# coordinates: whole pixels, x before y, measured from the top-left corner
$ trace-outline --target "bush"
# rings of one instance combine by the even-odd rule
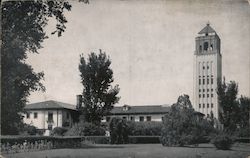
[[[34,126],[28,124],[24,124],[21,128],[20,130],[20,134],[23,135],[36,135],[37,133],[37,128]]]
[[[51,135],[54,136],[63,136],[65,132],[67,132],[68,129],[64,127],[56,127],[52,130]]]
[[[130,122],[128,123],[129,135],[134,136],[159,136],[161,135],[162,123],[160,122]]]
[[[169,113],[168,113],[164,116],[161,137],[161,142],[163,146],[180,146],[189,145],[193,144],[196,145],[205,141],[206,141],[205,137],[206,137],[215,132],[216,132],[212,124],[209,120],[203,118],[203,114],[194,111],[188,96],[184,95],[179,97],[177,103],[171,106]]]
[[[118,117],[114,117],[110,122],[109,128],[110,130],[110,134],[111,144],[121,144],[128,143],[129,140],[128,137],[129,132],[128,127],[127,121]]]
[[[104,136],[105,134],[105,128],[100,126],[98,126],[94,124],[86,122],[81,122],[77,124],[76,124],[65,133],[65,135],[70,136]]]
[[[232,138],[228,135],[224,133],[221,133],[217,135],[213,138],[215,139],[212,139],[212,143],[214,144],[217,149],[225,150],[229,150],[233,144],[233,142]]]

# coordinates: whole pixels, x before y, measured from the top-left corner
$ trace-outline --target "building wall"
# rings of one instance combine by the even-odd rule
[[[114,115],[108,116],[103,118],[102,122],[107,122],[107,117],[110,118],[110,121],[112,117],[118,117],[123,118],[129,121],[141,122],[140,121],[140,117],[143,117],[144,119],[143,123],[144,122],[148,121],[147,120],[148,115],[150,118],[151,116],[151,121],[161,122],[162,120],[162,116],[163,118],[164,114],[148,114],[134,115],[128,114],[130,115]],[[133,120],[131,120],[131,117],[133,117]]]
[[[27,111],[30,113],[30,118],[27,118],[25,113],[23,116],[25,117],[23,119],[24,123],[36,126],[39,129],[48,129],[48,117],[49,113],[53,113],[53,122],[51,123],[52,127],[52,129],[56,127],[62,127],[63,123],[65,122],[69,122],[69,126],[72,126],[73,122],[73,120],[71,114],[69,110],[31,110]],[[37,113],[37,118],[34,118],[34,113]],[[69,116],[67,119],[67,112]]]
[[[221,80],[222,71],[221,68],[222,62],[221,64],[220,44],[220,40],[218,36],[216,35],[207,35],[209,36],[197,37],[196,40],[196,49],[194,59],[194,106],[195,110],[200,112],[208,116],[212,113],[213,113],[214,117],[218,118],[218,113],[219,109],[218,102],[218,97],[216,92],[217,88],[217,80]],[[212,43],[213,47],[207,50],[204,50],[203,45],[204,47],[204,42],[208,42],[209,47]],[[202,46],[201,50],[200,46]]]

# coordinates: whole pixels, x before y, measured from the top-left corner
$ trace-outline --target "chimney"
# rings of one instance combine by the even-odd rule
[[[82,107],[82,95],[76,95],[77,99],[76,104],[76,109],[78,109]]]

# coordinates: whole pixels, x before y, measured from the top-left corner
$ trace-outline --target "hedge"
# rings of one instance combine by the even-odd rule
[[[31,143],[35,143],[37,141],[41,141],[41,140],[45,141],[49,141],[53,143],[54,144],[61,144],[74,142],[75,143],[80,143],[83,141],[92,142],[90,143],[97,144],[109,144],[110,142],[110,138],[106,136],[1,136],[1,143],[4,144],[8,143],[11,145],[18,143],[16,144],[21,144],[25,142],[26,141]],[[139,144],[156,143],[160,143],[160,136],[129,136],[129,143],[132,144]]]

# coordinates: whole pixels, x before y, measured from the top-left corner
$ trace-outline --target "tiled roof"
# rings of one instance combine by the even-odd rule
[[[117,115],[121,114],[119,115],[126,114],[164,114],[168,112],[169,112],[170,108],[170,106],[156,105],[151,105],[135,106],[125,105],[121,107],[114,107],[111,111],[111,115]]]
[[[216,33],[214,29],[212,27],[211,28],[209,24],[207,24],[206,27],[205,27],[197,34],[203,34],[212,33]]]
[[[50,100],[48,101],[40,102],[26,105],[25,108],[27,110],[34,110],[49,109],[65,109],[76,110],[76,106],[75,106],[71,104],[59,102],[57,101]]]

